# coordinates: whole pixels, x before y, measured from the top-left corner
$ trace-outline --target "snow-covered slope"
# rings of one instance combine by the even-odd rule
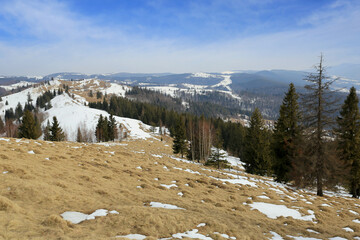
[[[46,117],[45,121],[43,122],[43,126],[45,126],[48,119],[51,123],[53,117],[56,116],[62,128],[67,134],[68,140],[72,141],[76,141],[76,135],[78,127],[83,127],[85,126],[87,130],[93,132],[93,137],[95,140],[95,130],[100,114],[107,117],[111,116],[107,112],[100,110],[90,108],[86,106],[82,103],[81,99],[75,100],[66,94],[65,94],[54,97],[51,101],[52,108],[44,112]],[[120,117],[114,116],[117,123],[122,125],[126,130],[129,137],[134,138],[138,138],[142,139],[151,138],[151,136],[148,131],[151,127],[147,125],[138,120],[127,118]]]
[[[25,103],[27,103],[28,98],[28,94],[30,94],[32,100],[35,102],[37,97],[41,95],[42,94],[42,90],[41,89],[37,87],[38,88],[29,88],[17,93],[9,95],[2,97],[2,101],[0,103],[0,109],[1,111],[0,116],[4,117],[5,111],[11,108],[15,109],[18,103],[20,103],[24,108]],[[8,105],[6,105],[6,102],[8,102]]]
[[[0,85],[0,87],[1,87],[8,91],[14,89],[18,88],[19,87],[24,87],[29,85],[33,85],[36,84],[36,83],[24,81],[20,81],[20,82],[14,84],[8,85]]]
[[[114,94],[124,96],[127,88],[129,87],[113,83],[108,83],[97,80],[85,80],[73,82],[62,82],[58,80],[55,80],[37,87],[32,87],[17,93],[5,96],[0,104],[0,117],[4,120],[5,111],[11,108],[14,110],[19,102],[24,107],[28,100],[29,93],[35,106],[37,97],[41,96],[46,90],[56,90],[64,84],[72,84],[71,92],[72,98],[69,94],[65,93],[58,95],[51,100],[52,108],[46,111],[42,109],[39,111],[44,113],[44,120],[42,124],[45,128],[48,120],[52,122],[53,117],[56,116],[60,124],[67,136],[67,140],[71,141],[75,141],[78,128],[80,127],[85,130],[92,133],[94,140],[95,138],[95,130],[99,116],[109,117],[109,114],[105,111],[90,108],[84,105],[88,101],[78,93],[84,92],[85,88],[110,94]],[[140,121],[132,119],[114,116],[118,126],[121,124],[123,130],[129,138],[144,139],[152,137],[149,132],[150,126],[144,124]],[[4,104],[8,101],[8,105]]]

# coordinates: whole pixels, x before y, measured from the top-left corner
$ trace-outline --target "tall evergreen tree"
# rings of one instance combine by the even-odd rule
[[[218,130],[214,136],[213,145],[215,148],[216,149],[212,149],[211,155],[210,155],[208,160],[206,161],[206,165],[212,166],[216,166],[218,169],[223,168],[229,167],[229,163],[228,162],[225,158],[225,154],[221,149],[223,145],[223,140],[222,142],[220,131]]]
[[[298,144],[300,143],[301,133],[301,116],[298,103],[298,95],[292,82],[287,92],[280,107],[279,117],[275,124],[275,130],[274,128],[272,147],[274,154],[273,166],[273,170],[275,175],[275,180],[279,182],[287,182],[291,180],[290,174],[292,167],[292,161],[297,154],[297,151],[299,148]]]
[[[83,139],[80,127],[79,126],[77,130],[77,134],[76,141],[79,142],[83,142]]]
[[[48,141],[50,140],[50,129],[51,127],[50,122],[51,121],[47,120],[47,124],[45,128],[43,129],[43,133],[44,137],[43,135],[43,140]]]
[[[15,116],[18,122],[20,122],[20,118],[22,117],[23,113],[23,109],[21,104],[20,103],[19,101],[15,109]]]
[[[175,154],[179,154],[180,153],[182,158],[187,152],[187,149],[186,132],[184,120],[181,117],[178,121],[177,126],[175,130],[174,138],[173,143],[173,151]]]
[[[356,93],[356,89],[352,87],[349,94],[346,99],[340,111],[340,115],[337,119],[338,127],[336,131],[338,143],[338,147],[340,154],[340,159],[344,161],[345,165],[349,167],[350,171],[347,177],[350,192],[354,198],[358,198],[360,194],[360,116],[358,104],[359,104],[359,100]]]
[[[59,123],[56,117],[54,115],[52,125],[50,129],[50,140],[53,141],[64,141],[65,137],[65,135],[62,129],[59,124]]]
[[[247,131],[244,154],[245,170],[250,173],[254,174],[263,175],[270,174],[271,166],[270,144],[269,137],[267,131],[264,127],[263,119],[261,115],[260,111],[257,107],[253,113],[250,120],[250,126]]]
[[[20,138],[36,139],[37,138],[36,129],[36,124],[32,113],[28,110],[26,110],[22,119],[21,126],[20,124],[18,136],[19,135]]]
[[[336,100],[330,86],[336,80],[331,80],[326,74],[325,68],[323,62],[323,57],[321,54],[319,64],[315,68],[316,73],[311,73],[304,79],[310,83],[305,85],[306,93],[302,98],[304,126],[305,126],[306,142],[307,142],[305,152],[307,157],[303,160],[310,161],[313,166],[308,171],[311,176],[313,176],[316,183],[317,191],[317,196],[323,196],[323,186],[329,179],[334,177],[336,164],[330,162],[333,158],[326,149],[327,145],[327,130],[330,130],[331,126],[334,122],[333,116],[336,111]]]
[[[0,118],[0,134],[4,133],[5,131],[5,125],[1,117]]]
[[[102,115],[101,113],[100,116],[98,120],[98,125],[97,123],[95,132],[96,140],[99,142],[103,141],[104,137],[104,128],[103,130],[104,123],[104,119]]]
[[[110,141],[114,141],[116,137],[117,133],[117,126],[116,121],[113,115],[110,115],[108,122],[108,138]]]

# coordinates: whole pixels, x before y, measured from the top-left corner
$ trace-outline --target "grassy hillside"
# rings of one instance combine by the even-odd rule
[[[246,174],[240,169],[230,171],[220,171],[182,160],[172,155],[171,146],[171,139],[159,140],[153,139],[100,144],[85,144],[66,142],[57,143],[19,139],[1,138],[0,143],[0,239],[109,239],[130,234],[140,234],[152,239],[175,237],[187,232],[204,239],[230,239],[271,239],[279,234],[284,239],[293,239],[299,236],[325,239],[337,236],[350,240],[360,235],[360,204],[360,200],[343,197],[333,196],[322,198],[308,192],[300,191],[274,183],[270,179]],[[98,209],[116,210],[119,214],[110,214],[76,224],[65,221],[60,215],[67,211],[77,211],[88,215]],[[289,217],[279,217],[274,219],[255,209],[259,202],[274,204],[264,206],[269,210],[273,210],[275,215],[279,213],[277,205],[299,213],[300,220]],[[155,202],[174,205],[182,209],[167,209],[150,207]],[[345,231],[345,227],[351,228],[354,232]],[[311,217],[311,211],[315,213],[315,219]]]

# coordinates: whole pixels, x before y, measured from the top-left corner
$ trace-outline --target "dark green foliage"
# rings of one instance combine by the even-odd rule
[[[34,118],[33,114],[28,110],[27,109],[24,113],[24,115],[20,126],[19,127],[19,131],[18,136],[21,138],[36,139],[41,135],[41,131],[40,134],[37,129],[37,125]]]
[[[228,162],[225,158],[225,154],[223,152],[222,153],[218,147],[216,150],[213,150],[209,158],[206,162],[205,165],[210,166],[214,166],[218,168],[218,169],[223,168],[227,168],[230,166]]]
[[[64,141],[65,139],[65,135],[61,127],[60,126],[58,121],[56,117],[54,115],[52,125],[50,128],[50,141]]]
[[[0,118],[0,134],[4,133],[5,131],[5,126],[3,121],[1,117]]]
[[[349,187],[350,192],[354,198],[358,198],[360,194],[360,119],[359,106],[358,108],[359,101],[356,93],[356,89],[352,87],[349,94],[341,108],[340,115],[337,119],[338,127],[336,130],[337,139],[340,158],[349,169],[349,172],[346,177]]]
[[[271,163],[270,146],[269,135],[268,131],[264,129],[264,125],[262,117],[260,112],[258,108],[256,108],[251,117],[250,122],[250,126],[247,132],[245,143],[245,149],[243,161],[245,162],[245,168],[247,172],[254,174],[263,175],[270,175]]]
[[[33,100],[31,96],[30,92],[28,92],[27,97],[27,103],[30,104],[31,104]]]
[[[6,99],[5,105],[8,105],[8,101]]]
[[[31,102],[27,102],[26,104],[25,102],[24,111],[26,110],[31,111],[35,110],[35,108],[32,104]]]
[[[301,138],[301,127],[300,125],[301,117],[298,104],[298,94],[296,93],[294,85],[291,83],[280,108],[280,115],[275,125],[275,130],[274,128],[272,147],[274,155],[273,166],[273,171],[275,175],[275,180],[279,182],[287,182],[292,180],[290,174],[292,170],[292,162],[294,158],[298,155],[299,148],[298,144]]]
[[[89,92],[89,97],[93,97],[93,91],[91,89]]]
[[[5,120],[12,120],[16,118],[15,115],[13,108],[11,108],[5,111]]]
[[[36,107],[41,108],[45,108],[45,110],[47,110],[51,108],[51,104],[50,103],[51,99],[52,99],[56,96],[55,89],[54,92],[48,91],[47,91],[37,98],[36,103]]]
[[[200,160],[200,156],[199,147],[199,139],[198,137],[200,133],[199,129],[203,126],[209,129],[212,125],[215,130],[219,129],[221,138],[223,142],[223,148],[225,149],[235,156],[242,157],[244,146],[244,141],[246,129],[239,123],[225,122],[219,118],[215,119],[202,118],[186,113],[178,113],[172,109],[156,106],[151,104],[133,101],[123,97],[111,96],[109,105],[105,104],[106,100],[101,102],[95,102],[89,103],[89,107],[105,110],[107,107],[108,112],[118,116],[138,119],[149,125],[164,126],[170,130],[170,136],[174,136],[177,124],[180,118],[185,118],[186,137],[190,142],[190,149],[195,151],[192,157],[190,151],[188,158],[195,160]],[[99,142],[98,134],[102,134],[103,130],[99,129],[96,133],[97,138]],[[207,158],[211,153],[209,150],[209,154],[201,154],[202,156]]]
[[[108,141],[114,141],[117,135],[117,124],[115,119],[113,115],[110,115],[109,118],[107,127],[108,129]]]
[[[218,168],[218,169],[223,168],[227,168],[230,166],[228,162],[225,158],[225,153],[221,151],[222,145],[223,147],[220,130],[218,130],[214,135],[213,146],[217,149],[212,149],[212,152],[209,158],[206,162],[205,165],[214,166]]]
[[[51,126],[49,121],[48,119],[46,127],[43,129],[43,140],[48,141],[50,141],[50,130]]]
[[[114,141],[117,136],[117,125],[115,119],[111,114],[109,118],[109,119],[100,115],[97,126],[96,125],[95,135],[98,142],[101,142]]]
[[[20,119],[23,115],[23,109],[21,104],[19,103],[21,102],[19,102],[16,107],[15,110],[15,117],[19,122],[20,120]]]
[[[97,90],[96,95],[97,99],[101,99],[103,95],[102,92],[98,91]]]
[[[181,154],[181,156],[182,158],[187,151],[187,149],[186,132],[184,120],[181,117],[178,121],[175,131],[174,135],[173,146],[173,152],[176,154]]]

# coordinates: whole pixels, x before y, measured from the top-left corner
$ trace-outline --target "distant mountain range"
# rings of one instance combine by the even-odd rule
[[[164,73],[123,73],[103,74],[87,74],[68,72],[55,73],[41,77],[7,76],[0,77],[0,85],[13,84],[22,81],[26,81],[35,82],[45,80],[50,80],[53,78],[68,80],[74,80],[94,78],[131,85],[150,86],[169,86],[186,87],[186,84],[201,86],[201,88],[217,89],[238,91],[243,90],[255,90],[273,88],[280,88],[287,87],[290,82],[300,87],[307,83],[302,79],[309,73],[306,71],[280,70],[266,70],[262,71],[238,71],[223,73],[184,73],[180,74]],[[332,77],[340,77],[339,81],[336,83],[336,87],[342,88],[348,88],[354,85],[360,85],[360,64],[344,64],[328,68],[328,74]],[[227,82],[227,87],[223,88],[225,85],[220,83],[224,80],[224,76],[230,76],[231,83]]]
[[[256,107],[260,108],[263,114],[270,119],[276,119],[283,96],[288,87],[289,83],[293,82],[299,92],[303,91],[303,87],[307,82],[303,80],[311,71],[275,70],[264,70],[262,71],[238,71],[218,73],[184,73],[180,74],[164,73],[129,73],[99,74],[86,74],[70,72],[66,72],[56,73],[41,77],[6,76],[0,77],[0,95],[4,95],[8,89],[7,85],[12,85],[12,88],[19,86],[26,86],[28,82],[32,82],[47,81],[53,79],[73,80],[90,79],[97,79],[119,84],[133,86],[137,86],[182,99],[185,103],[194,101],[199,102],[208,102],[232,108],[250,112]],[[334,79],[339,78],[332,86],[335,89],[339,89],[343,92],[347,92],[350,87],[355,86],[360,91],[360,65],[352,64],[344,64],[334,67],[328,68],[328,76]]]

